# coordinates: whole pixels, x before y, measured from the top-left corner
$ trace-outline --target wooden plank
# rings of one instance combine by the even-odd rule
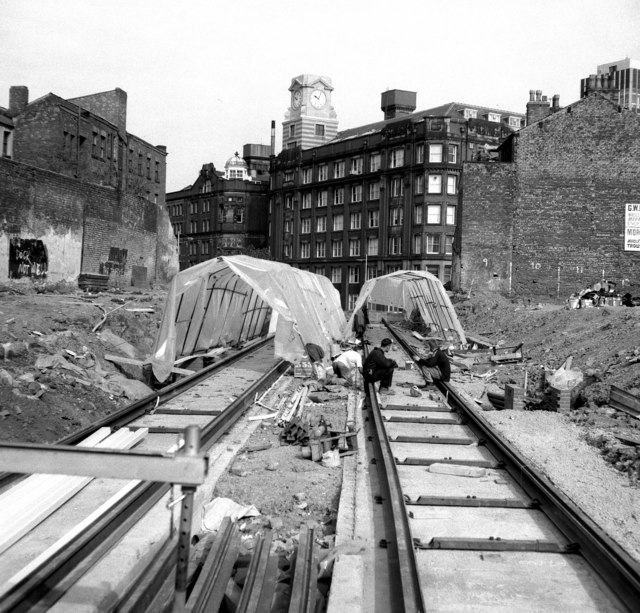
[[[616,409],[621,410],[638,419],[640,419],[640,398],[637,397],[613,385],[610,387],[609,404]]]

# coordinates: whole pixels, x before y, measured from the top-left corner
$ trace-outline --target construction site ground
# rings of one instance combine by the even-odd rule
[[[628,444],[630,461],[611,460],[612,446],[620,444],[615,434],[640,439],[639,421],[607,405],[610,384],[640,396],[640,308],[612,307],[568,310],[564,304],[521,301],[492,293],[452,298],[464,329],[469,335],[484,337],[500,348],[522,345],[523,360],[504,364],[490,363],[487,348],[467,353],[468,371],[454,371],[453,379],[476,404],[485,416],[579,505],[640,560],[640,497],[638,448]],[[164,306],[165,289],[84,293],[70,286],[35,287],[16,284],[0,288],[0,441],[55,442],[149,392],[149,388],[131,378],[140,374],[104,358],[114,354],[143,360],[151,351]],[[286,553],[294,549],[301,523],[313,524],[324,556],[331,553],[343,477],[341,468],[310,460],[299,445],[281,444],[281,428],[267,420],[260,423],[228,473],[220,479],[215,495],[256,507],[260,515],[243,521],[247,549],[251,548],[251,536],[267,525],[274,529],[276,546]],[[556,412],[545,378],[568,360],[585,375],[576,408],[564,415]],[[315,419],[323,417],[337,431],[345,426],[347,389],[338,382],[334,386],[314,390],[316,399],[306,406]],[[504,392],[505,384],[523,385],[528,383],[524,411],[495,410],[487,394]]]

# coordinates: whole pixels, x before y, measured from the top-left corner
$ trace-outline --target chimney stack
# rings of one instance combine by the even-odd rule
[[[29,98],[28,88],[25,86],[11,86],[9,93],[9,112],[11,116],[15,116],[21,114],[28,104]]]
[[[386,91],[381,94],[381,109],[384,113],[384,120],[391,119],[396,117],[413,113],[416,108],[416,92],[395,89]]]
[[[275,136],[276,124],[275,120],[271,120],[271,137],[270,146],[271,148],[270,155],[274,156],[275,154]]]
[[[530,100],[526,106],[526,125],[530,125],[537,122],[551,114],[550,104],[546,96],[542,96],[542,90],[530,90]]]

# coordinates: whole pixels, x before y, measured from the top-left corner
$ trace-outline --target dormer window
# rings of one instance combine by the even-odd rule
[[[477,117],[477,110],[475,109],[465,108],[463,111],[463,115],[465,119],[476,119]]]
[[[488,113],[488,121],[493,122],[497,122],[498,124],[501,120],[501,115],[497,113]]]
[[[510,116],[508,120],[509,126],[513,128],[520,128],[521,126],[521,119],[520,117]]]

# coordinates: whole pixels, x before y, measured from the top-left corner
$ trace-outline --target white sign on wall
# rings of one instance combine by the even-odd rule
[[[631,204],[629,203],[625,205],[625,223],[624,246],[624,250],[640,251],[640,204]]]

